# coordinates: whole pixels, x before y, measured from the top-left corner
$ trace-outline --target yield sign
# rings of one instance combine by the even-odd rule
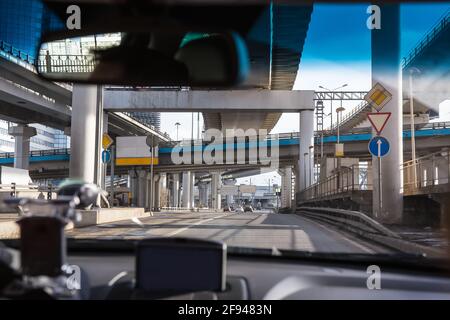
[[[368,113],[367,115],[370,122],[372,126],[377,133],[377,135],[380,135],[386,124],[391,115],[391,112],[378,112],[376,113]]]

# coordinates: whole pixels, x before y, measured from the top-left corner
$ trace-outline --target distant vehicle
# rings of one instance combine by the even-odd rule
[[[256,206],[257,211],[258,210],[261,210],[262,209],[262,205],[261,202],[258,202]]]
[[[234,211],[234,207],[232,206],[227,205],[227,206],[224,207],[224,211],[227,212],[229,212]]]
[[[246,205],[244,208],[244,212],[254,212],[254,210],[252,206],[250,205]]]

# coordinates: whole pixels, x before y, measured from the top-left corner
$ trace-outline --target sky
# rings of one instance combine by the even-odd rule
[[[369,91],[371,84],[370,59],[370,31],[366,26],[366,20],[368,16],[366,9],[368,5],[358,4],[339,5],[327,4],[315,4],[295,83],[294,90],[302,90],[306,89],[319,90],[319,85],[331,89],[347,84],[345,90],[354,91]],[[427,33],[450,7],[450,2],[437,4],[415,4],[401,5],[401,55],[406,56]],[[179,131],[179,138],[191,138],[191,113],[162,113],[161,117],[162,131],[169,133],[171,137],[176,138],[176,122],[180,122]],[[299,130],[299,113],[291,114],[284,113],[271,133],[293,132]],[[440,105],[441,115],[440,120],[450,120],[450,101],[448,100]],[[267,185],[267,178],[273,178],[273,173],[269,173],[252,178],[252,183]],[[360,102],[344,102],[345,114]],[[194,114],[194,137],[197,137],[197,115]],[[329,103],[325,101],[325,114],[330,113]],[[248,183],[249,178],[238,179],[238,183]],[[200,129],[204,125],[200,114]],[[329,124],[330,116],[325,121],[325,125]],[[274,183],[280,184],[279,177]]]

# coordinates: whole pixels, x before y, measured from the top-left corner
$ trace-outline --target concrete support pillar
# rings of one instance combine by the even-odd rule
[[[314,148],[310,149],[310,146],[314,146],[314,110],[304,110],[300,112],[300,127],[299,148],[298,171],[298,175],[299,179],[298,183],[299,191],[301,191],[311,185],[313,172],[314,160]]]
[[[154,176],[154,180],[153,195],[152,199],[153,199],[152,204],[150,204],[150,209],[151,207],[153,211],[154,210],[158,211],[160,207],[160,199],[161,181],[161,177],[159,174]]]
[[[145,208],[149,206],[148,201],[148,189],[149,175],[147,171],[148,170],[138,170],[137,173],[138,190],[137,191],[137,207],[143,207]]]
[[[130,170],[128,174],[129,176],[129,184],[131,199],[131,206],[135,207],[137,206],[138,190],[138,181],[137,176],[138,178],[137,172],[134,170]]]
[[[195,173],[193,172],[191,172],[190,181],[190,207],[193,208],[195,207],[195,198],[194,194],[195,184]]]
[[[159,202],[159,208],[169,206],[168,194],[167,185],[167,173],[160,173],[159,176],[160,176],[159,181],[159,195],[160,193]]]
[[[98,126],[98,109],[101,105],[102,93],[98,86],[86,85],[80,85],[76,84],[73,86],[72,97],[71,139],[71,147],[70,168],[69,173],[71,178],[78,179],[90,183],[99,183],[96,167],[99,163],[100,159],[99,148],[101,147]]]
[[[27,169],[29,168],[30,139],[30,138],[36,135],[36,129],[22,124],[9,128],[9,134],[15,137],[15,149],[14,168]]]
[[[199,206],[204,208],[207,207],[208,207],[208,185],[206,182],[200,182],[198,183],[199,195]]]
[[[224,186],[225,185],[235,185],[236,183],[236,179],[227,179],[223,181]],[[234,196],[232,195],[226,195],[227,206],[228,205],[232,205],[234,201]]]
[[[220,172],[215,172],[211,173],[211,197],[212,209],[216,210],[220,210],[221,208],[221,196],[220,192],[221,180],[221,176]]]
[[[179,207],[179,198],[180,182],[180,178],[179,173],[173,173],[172,176],[173,179],[172,184],[172,202],[171,206],[175,207]]]
[[[292,205],[292,199],[291,201],[292,195],[292,168],[290,167],[286,167],[284,168],[279,170],[279,172],[281,176],[281,208],[290,208]]]
[[[402,79],[400,49],[400,4],[386,4],[381,6],[381,29],[372,29],[372,85],[379,83],[392,95],[392,99],[383,107],[383,112],[391,112],[391,116],[381,135],[390,142],[390,152],[382,158],[380,164],[377,157],[372,157],[373,169],[373,215],[379,222],[394,224],[402,222],[403,210],[403,178],[400,169],[403,159],[402,127],[403,123],[402,90]]]
[[[183,187],[182,192],[182,207],[185,208],[191,208],[191,185],[192,187],[191,172],[189,171],[185,172],[183,172],[183,176],[182,183]]]

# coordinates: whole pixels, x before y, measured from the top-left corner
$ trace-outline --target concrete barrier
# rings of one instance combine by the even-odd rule
[[[74,223],[74,227],[78,228],[90,226],[123,220],[127,220],[133,218],[146,217],[150,216],[150,212],[145,212],[144,208],[100,208],[102,209],[82,210],[77,210],[81,215],[81,220]]]

